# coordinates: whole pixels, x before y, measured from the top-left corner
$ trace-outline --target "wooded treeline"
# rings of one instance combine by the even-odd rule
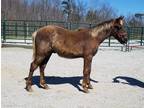
[[[82,22],[93,23],[97,23],[113,18],[117,17],[117,12],[110,6],[106,4],[99,4],[102,6],[99,6],[100,8],[91,9],[87,8],[87,4],[82,0],[2,0],[1,3],[1,17],[3,21],[4,19],[11,20],[50,20],[65,21],[67,20],[73,22]],[[127,15],[126,18],[127,25],[132,26],[143,26],[142,20],[141,20],[133,15]],[[97,0],[94,1],[97,2]]]

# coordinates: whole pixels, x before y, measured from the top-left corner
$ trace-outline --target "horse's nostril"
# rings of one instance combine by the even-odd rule
[[[123,34],[123,36],[127,37],[125,36],[129,35],[125,32]]]

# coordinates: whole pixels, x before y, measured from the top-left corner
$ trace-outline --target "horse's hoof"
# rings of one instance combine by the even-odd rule
[[[93,89],[93,87],[90,83],[88,86],[88,89]]]
[[[29,92],[33,92],[32,88],[30,87],[32,86],[26,86],[27,87],[25,89]]]
[[[89,92],[88,88],[83,88],[83,92],[85,93],[89,93]]]
[[[48,90],[46,89],[50,89],[49,88],[47,84],[41,84],[40,82],[40,85],[42,88]]]

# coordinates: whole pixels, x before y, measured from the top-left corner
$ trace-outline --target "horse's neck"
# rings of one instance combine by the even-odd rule
[[[91,33],[92,37],[96,38],[96,39],[99,43],[100,44],[107,38],[110,36],[112,25],[113,24],[109,23],[107,24],[101,25],[94,28],[93,28]]]

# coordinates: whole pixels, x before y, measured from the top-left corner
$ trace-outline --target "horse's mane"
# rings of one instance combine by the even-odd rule
[[[100,23],[91,29],[92,31],[91,32],[93,37],[99,36],[98,35],[99,33],[106,30],[110,29],[112,27],[113,23],[114,20],[112,18],[111,20],[105,21],[101,23]]]
[[[110,19],[112,20],[105,21],[97,24],[92,27],[93,28],[106,26],[106,25],[111,23],[115,20],[114,19]]]

